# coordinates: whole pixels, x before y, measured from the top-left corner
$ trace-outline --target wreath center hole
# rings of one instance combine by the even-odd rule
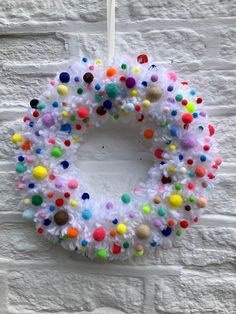
[[[148,177],[148,171],[153,164],[153,155],[150,153],[151,141],[143,139],[142,137],[140,124],[133,124],[114,121],[107,121],[99,127],[92,126],[83,137],[83,142],[80,147],[78,153],[77,165],[81,172],[81,177],[87,192],[93,195],[100,195],[110,199],[118,199],[124,193],[129,193],[137,186],[139,182],[145,182]]]

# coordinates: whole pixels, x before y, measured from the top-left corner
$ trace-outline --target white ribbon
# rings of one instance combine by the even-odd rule
[[[107,36],[108,54],[108,60],[109,64],[110,64],[114,57],[115,47],[115,0],[107,0]]]

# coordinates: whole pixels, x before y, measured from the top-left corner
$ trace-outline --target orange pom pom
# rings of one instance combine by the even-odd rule
[[[116,75],[117,73],[117,72],[116,68],[112,67],[111,67],[107,69],[106,73],[107,77],[111,77]]]
[[[146,139],[151,139],[152,138],[154,134],[153,130],[149,129],[146,129],[143,134]]]
[[[48,198],[52,198],[54,196],[53,192],[48,192],[48,195],[47,193]]]
[[[26,151],[30,150],[31,146],[31,144],[30,140],[25,140],[22,145],[21,148]]]
[[[76,238],[78,234],[78,229],[76,228],[71,227],[67,229],[67,234],[69,238]]]
[[[110,234],[111,237],[115,237],[116,235],[116,231],[115,230],[111,230],[109,234]]]

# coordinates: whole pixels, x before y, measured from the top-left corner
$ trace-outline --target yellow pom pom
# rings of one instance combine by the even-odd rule
[[[11,138],[12,142],[15,144],[22,142],[22,135],[18,133],[14,134]]]
[[[172,145],[169,146],[170,150],[172,150],[172,151],[176,150],[176,146],[172,144]]]
[[[33,171],[33,175],[36,179],[41,180],[45,179],[45,178],[47,175],[47,169],[43,166],[39,165],[41,166],[38,166],[34,167]]]
[[[188,102],[188,103],[185,107],[185,108],[188,113],[193,113],[195,110],[195,106],[192,102]]]
[[[127,228],[126,225],[121,223],[122,224],[118,224],[116,228],[118,234],[122,235],[126,233]]]
[[[132,90],[131,90],[130,94],[133,98],[134,97],[138,96],[138,91],[134,89]]]
[[[98,59],[94,62],[98,65],[101,65],[102,64],[102,60],[101,59]]]
[[[80,141],[81,140],[77,137],[76,137],[72,139],[74,140],[73,141],[76,143]]]
[[[30,199],[29,198],[25,198],[23,201],[25,205],[26,203],[26,205],[30,204]]]
[[[133,68],[133,72],[135,73],[139,73],[140,71],[140,69],[138,67],[134,67],[136,68]]]
[[[145,108],[149,108],[151,106],[151,102],[150,101],[146,99],[146,101],[145,99],[142,103]]]
[[[135,252],[135,256],[143,256],[144,255],[144,251],[143,250]]]
[[[171,164],[168,168],[168,170],[171,174],[172,173],[175,171],[175,167],[172,165]]]
[[[178,194],[173,194],[171,195],[170,195],[168,200],[170,205],[174,208],[178,208],[178,207],[182,206],[184,201],[182,196]]]
[[[66,96],[67,95],[69,90],[68,91],[68,87],[62,84],[58,86],[57,89],[58,94],[62,96]]]
[[[143,206],[142,209],[143,213],[146,214],[150,214],[152,210],[152,207],[149,205],[147,204]]]
[[[78,204],[77,201],[73,200],[72,199],[70,203],[72,207],[78,206],[76,205]]]
[[[62,111],[61,114],[63,117],[67,117],[68,116],[68,112],[66,111]]]

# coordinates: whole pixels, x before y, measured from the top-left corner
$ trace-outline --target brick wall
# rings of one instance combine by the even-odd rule
[[[158,62],[171,63],[182,79],[190,79],[208,102],[207,110],[218,131],[217,139],[220,145],[224,163],[220,175],[220,182],[215,192],[211,203],[199,225],[188,231],[175,248],[158,251],[155,257],[134,260],[130,263],[110,265],[92,263],[49,243],[37,235],[32,224],[22,220],[18,205],[20,197],[15,191],[12,148],[9,138],[32,97],[40,95],[47,81],[71,58],[93,55],[101,57],[106,53],[105,33],[106,27],[106,17],[105,0],[5,0],[0,2],[0,127],[0,191],[0,313],[41,314],[52,313],[65,314],[74,313],[113,314],[130,313],[213,314],[236,314],[236,206],[235,202],[236,186],[235,182],[236,146],[236,106],[235,102],[236,68],[236,0],[159,0],[133,1],[117,0],[117,29],[116,52],[127,54],[150,52]],[[132,188],[139,179],[144,176],[151,163],[151,157],[145,153],[145,148],[138,140],[133,129],[117,130],[115,144],[108,131],[109,125],[101,128],[100,133],[88,133],[79,165],[85,178],[94,190],[117,195],[124,189]]]

